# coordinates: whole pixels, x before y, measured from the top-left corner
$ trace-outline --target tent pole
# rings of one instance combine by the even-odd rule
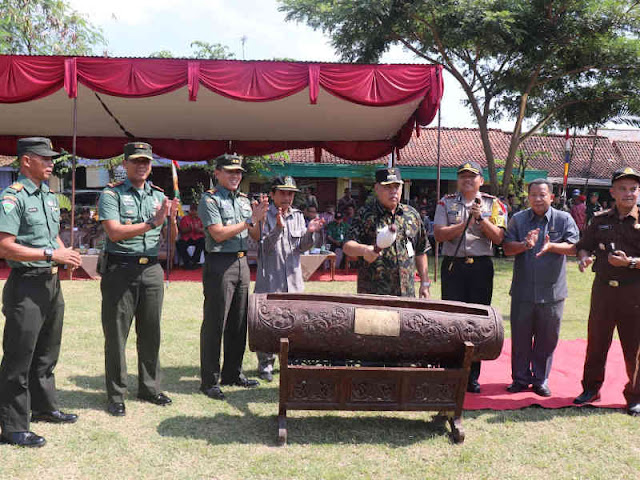
[[[439,107],[438,112],[437,142],[437,172],[436,201],[439,202],[441,197],[441,110]],[[433,282],[437,282],[438,269],[439,257],[439,244],[436,240],[435,245],[434,259],[435,257],[434,266],[434,271]]]
[[[71,220],[70,243],[69,247],[73,248],[75,239],[75,211],[76,189],[76,165],[77,161],[76,156],[77,128],[77,97],[73,97],[73,125],[72,148],[72,183],[71,206]],[[73,269],[70,269],[69,278],[73,281]]]
[[[596,125],[594,133],[594,138],[591,153],[588,171],[587,170],[587,175],[584,188],[584,194],[586,197],[589,183],[590,176],[591,174],[592,166],[594,159],[598,133],[598,128]],[[588,197],[587,200],[588,202]]]

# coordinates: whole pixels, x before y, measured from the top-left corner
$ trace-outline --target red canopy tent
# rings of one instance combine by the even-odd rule
[[[256,155],[296,148],[321,147],[338,156],[353,160],[372,160],[407,145],[413,126],[430,124],[438,110],[443,91],[441,66],[428,65],[380,65],[249,61],[38,56],[0,56],[0,154],[15,154],[15,140],[20,136],[39,135],[51,137],[56,147],[72,151],[72,138],[77,132],[77,154],[89,158],[109,158],[120,154],[128,132],[137,139],[149,140],[158,155],[178,160],[201,160],[215,157],[225,152]],[[74,133],[72,118],[77,107],[77,129]]]

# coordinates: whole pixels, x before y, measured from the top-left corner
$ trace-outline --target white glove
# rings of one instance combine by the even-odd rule
[[[391,246],[395,242],[397,235],[397,228],[393,223],[392,225],[386,226],[382,228],[377,231],[376,246],[379,249],[383,249]]]

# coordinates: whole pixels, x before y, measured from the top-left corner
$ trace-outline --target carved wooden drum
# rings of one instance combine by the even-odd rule
[[[417,362],[425,361],[459,360],[464,350],[464,341],[470,341],[475,345],[473,360],[491,360],[497,358],[501,352],[504,336],[502,318],[496,310],[489,306],[457,302],[374,295],[331,295],[280,293],[276,294],[253,294],[250,298],[248,316],[249,342],[251,351],[279,352],[281,337],[290,339],[290,357],[314,359]]]

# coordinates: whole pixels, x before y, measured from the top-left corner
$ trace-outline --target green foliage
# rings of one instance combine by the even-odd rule
[[[190,45],[193,50],[192,58],[203,59],[233,59],[235,55],[230,50],[228,46],[218,43],[212,43],[201,41],[193,41]]]
[[[173,58],[174,56],[172,52],[168,50],[161,50],[152,53],[148,56],[151,58]]]
[[[105,40],[100,29],[92,25],[85,16],[72,9],[66,0],[0,0],[0,54],[54,55],[86,55],[94,53],[94,47],[105,44]]]
[[[330,35],[332,44],[345,61],[374,62],[392,45],[401,45],[423,60],[441,65],[454,76],[463,88],[482,135],[493,187],[497,186],[496,168],[487,132],[488,122],[505,116],[516,120],[504,172],[510,177],[520,143],[545,125],[582,127],[606,122],[625,106],[635,112],[639,112],[640,83],[636,74],[640,65],[640,2],[624,0],[422,0],[356,0],[352,1],[312,0],[280,0],[281,10],[287,12],[286,20],[301,21]],[[533,125],[527,132],[522,128],[525,124]]]

